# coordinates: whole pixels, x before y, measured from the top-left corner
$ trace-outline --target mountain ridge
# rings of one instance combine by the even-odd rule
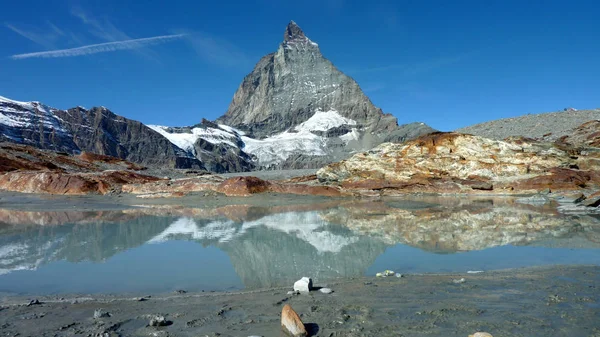
[[[318,44],[309,39],[304,31],[292,20],[284,30],[283,39],[276,51],[261,58],[251,73],[244,77],[224,115],[213,121],[203,120],[194,126],[172,127],[145,124],[116,115],[104,107],[85,109],[80,107],[64,110],[50,108],[36,102],[18,102],[10,100],[0,104],[0,141],[10,141],[32,145],[40,148],[73,153],[85,151],[108,155],[147,165],[155,165],[179,168],[199,168],[218,173],[272,169],[317,168],[332,162],[345,159],[354,153],[367,150],[385,141],[404,141],[435,130],[421,122],[398,126],[397,119],[374,105],[355,80],[343,73],[321,54]],[[28,122],[19,124],[24,118]]]

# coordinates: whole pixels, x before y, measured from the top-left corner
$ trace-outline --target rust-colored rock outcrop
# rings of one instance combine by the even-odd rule
[[[344,191],[362,194],[372,191],[377,191],[382,194],[391,193],[420,192],[447,193],[467,193],[490,192],[503,194],[536,192],[547,189],[553,190],[596,189],[600,187],[600,176],[596,173],[600,166],[600,161],[592,154],[563,145],[542,142],[525,138],[511,138],[504,141],[493,140],[466,134],[452,133],[433,133],[402,144],[385,143],[369,151],[358,154],[346,160],[326,166],[317,172],[317,178],[323,183],[341,187]]]
[[[71,195],[98,194],[106,194],[113,191],[118,191],[121,185],[133,183],[144,183],[159,180],[158,178],[127,171],[109,171],[93,173],[72,173],[51,171],[47,172],[41,171],[14,171],[0,176],[0,186],[3,190],[26,193],[66,194]]]
[[[72,156],[65,153],[41,150],[29,146],[5,143],[0,145],[0,174],[0,189],[15,192],[81,195],[90,193],[103,194],[120,190],[121,184],[144,183],[160,180],[158,178],[133,172],[127,170],[139,170],[144,169],[135,164],[116,158],[88,153],[84,153],[78,156]]]
[[[253,194],[261,193],[265,192],[269,190],[271,186],[270,182],[260,179],[256,177],[248,176],[244,176],[240,177],[235,177],[227,179],[218,185],[216,189],[217,192],[225,194],[227,196],[249,196]]]

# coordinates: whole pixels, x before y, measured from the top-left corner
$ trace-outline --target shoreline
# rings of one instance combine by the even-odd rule
[[[331,295],[313,291],[306,295],[287,295],[291,287],[259,289],[235,292],[148,294],[143,301],[130,296],[104,295],[65,297],[61,300],[55,296],[33,297],[29,296],[4,298],[0,304],[0,326],[10,335],[42,335],[50,333],[60,336],[108,334],[108,336],[280,336],[279,315],[284,304],[290,304],[300,315],[306,325],[318,330],[317,336],[399,336],[452,335],[463,336],[484,330],[495,336],[567,335],[594,335],[600,333],[600,293],[597,288],[600,284],[600,266],[566,266],[556,265],[491,271],[475,274],[460,273],[440,274],[409,274],[399,278],[360,277],[326,284],[315,283],[335,290]],[[149,320],[156,315],[164,316],[172,325],[161,327],[148,326]],[[111,317],[94,318],[94,312],[101,309]],[[35,298],[42,304],[26,305]],[[454,283],[459,278],[465,278],[465,283]]]

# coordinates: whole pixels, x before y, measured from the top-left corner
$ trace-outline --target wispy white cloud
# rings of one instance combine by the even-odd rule
[[[89,34],[90,34],[102,40],[110,42],[133,39],[122,31],[117,28],[116,26],[106,19],[97,19],[91,15],[85,12],[81,7],[76,6],[71,9],[71,14],[80,20],[81,22],[89,27]]]
[[[186,34],[177,34],[173,35],[168,35],[145,38],[127,40],[88,45],[80,47],[67,49],[21,54],[11,56],[12,59],[42,58],[70,57],[87,55],[106,52],[110,52],[122,50],[128,50],[164,43],[183,38]]]
[[[6,27],[11,30],[15,33],[37,44],[48,49],[55,49],[56,45],[55,44],[59,37],[64,34],[60,29],[50,22],[46,22],[52,30],[44,30],[43,32],[23,29],[11,24],[5,23]]]
[[[134,39],[133,38],[116,27],[112,22],[105,18],[97,18],[87,12],[82,8],[78,6],[73,6],[70,11],[71,15],[79,19],[87,28],[87,33],[98,39],[108,42],[114,42]],[[158,56],[149,49],[135,49],[134,52],[143,57],[158,63],[160,63]]]
[[[244,65],[248,63],[248,57],[239,48],[227,41],[210,35],[205,33],[181,31],[186,36],[186,40],[201,58],[208,62],[227,67],[234,66]]]

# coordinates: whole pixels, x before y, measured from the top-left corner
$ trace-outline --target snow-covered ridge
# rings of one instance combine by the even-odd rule
[[[256,139],[249,137],[242,131],[226,125],[221,124],[218,129],[210,127],[202,128],[194,128],[187,132],[178,133],[165,126],[147,125],[162,135],[175,145],[195,155],[194,143],[200,138],[212,143],[224,143],[231,146],[236,147],[239,142],[243,143],[241,150],[256,157],[260,165],[266,167],[283,162],[291,156],[298,153],[313,156],[323,156],[327,154],[327,138],[312,132],[324,132],[341,126],[356,126],[358,122],[344,117],[335,110],[322,111],[317,109],[314,114],[306,121],[284,132],[262,139]],[[349,141],[358,139],[360,135],[358,129],[354,127],[351,132],[339,137],[346,145]]]
[[[224,143],[233,147],[237,147],[236,142],[237,135],[234,133],[233,128],[229,128],[231,131],[207,127],[208,128],[192,128],[190,132],[169,132],[170,127],[155,125],[146,125],[151,129],[159,133],[173,144],[182,149],[191,153],[195,154],[194,143],[200,138],[201,138],[213,144]]]
[[[56,132],[66,134],[68,133],[61,124],[62,120],[53,113],[54,109],[46,106],[38,102],[23,102],[12,100],[2,96],[0,96],[0,124],[12,128],[35,128],[41,125],[50,132]]]

